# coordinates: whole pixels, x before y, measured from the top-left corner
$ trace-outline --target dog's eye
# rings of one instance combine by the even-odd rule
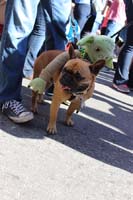
[[[95,49],[98,53],[100,50],[100,48],[98,47]]]
[[[81,76],[79,72],[76,72],[75,75],[76,80],[79,81],[83,80],[85,78]]]
[[[67,72],[66,68],[63,68],[62,72]]]
[[[86,90],[89,86],[88,84],[84,84],[84,85],[78,87],[78,91],[82,91]]]

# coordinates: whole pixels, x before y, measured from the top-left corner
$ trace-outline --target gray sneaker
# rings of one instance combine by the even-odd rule
[[[32,112],[27,111],[19,101],[13,100],[9,100],[11,101],[6,101],[2,106],[2,112],[10,119],[16,123],[22,123],[27,122],[33,119],[34,117]]]

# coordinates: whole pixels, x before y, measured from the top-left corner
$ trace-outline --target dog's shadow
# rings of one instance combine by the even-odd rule
[[[73,114],[73,118],[75,123],[75,127],[69,127],[64,125],[63,121],[65,114],[67,106],[64,108],[60,108],[58,116],[57,125],[58,133],[55,135],[47,135],[46,128],[48,123],[49,115],[49,101],[44,104],[39,106],[39,114],[35,116],[34,120],[26,124],[20,125],[15,125],[6,118],[7,117],[2,116],[0,123],[1,128],[8,133],[13,135],[17,137],[26,138],[41,139],[45,139],[45,137],[49,137],[88,156],[92,157],[107,164],[120,168],[129,172],[133,173],[133,157],[132,153],[133,148],[132,123],[132,114],[131,110],[124,106],[117,100],[113,102],[110,100],[115,99],[107,95],[104,95],[98,91],[95,91],[93,98],[97,101],[103,101],[111,105],[110,112],[113,114],[102,112],[91,107],[87,107],[83,108],[79,114]],[[24,104],[28,107],[30,107],[31,98],[30,89],[23,87],[23,94]]]

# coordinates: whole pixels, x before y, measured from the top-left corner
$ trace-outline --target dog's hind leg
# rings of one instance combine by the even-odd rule
[[[31,109],[33,113],[37,113],[38,111],[38,107],[37,103],[38,99],[38,92],[36,92],[32,91],[32,105]]]

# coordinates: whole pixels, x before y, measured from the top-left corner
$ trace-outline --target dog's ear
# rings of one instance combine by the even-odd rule
[[[103,67],[105,66],[105,60],[100,60],[96,62],[95,63],[90,65],[89,67],[91,72],[92,73],[97,76],[99,72],[102,68]]]
[[[68,51],[70,59],[72,59],[76,58],[76,56],[73,45],[71,44],[70,43]]]

